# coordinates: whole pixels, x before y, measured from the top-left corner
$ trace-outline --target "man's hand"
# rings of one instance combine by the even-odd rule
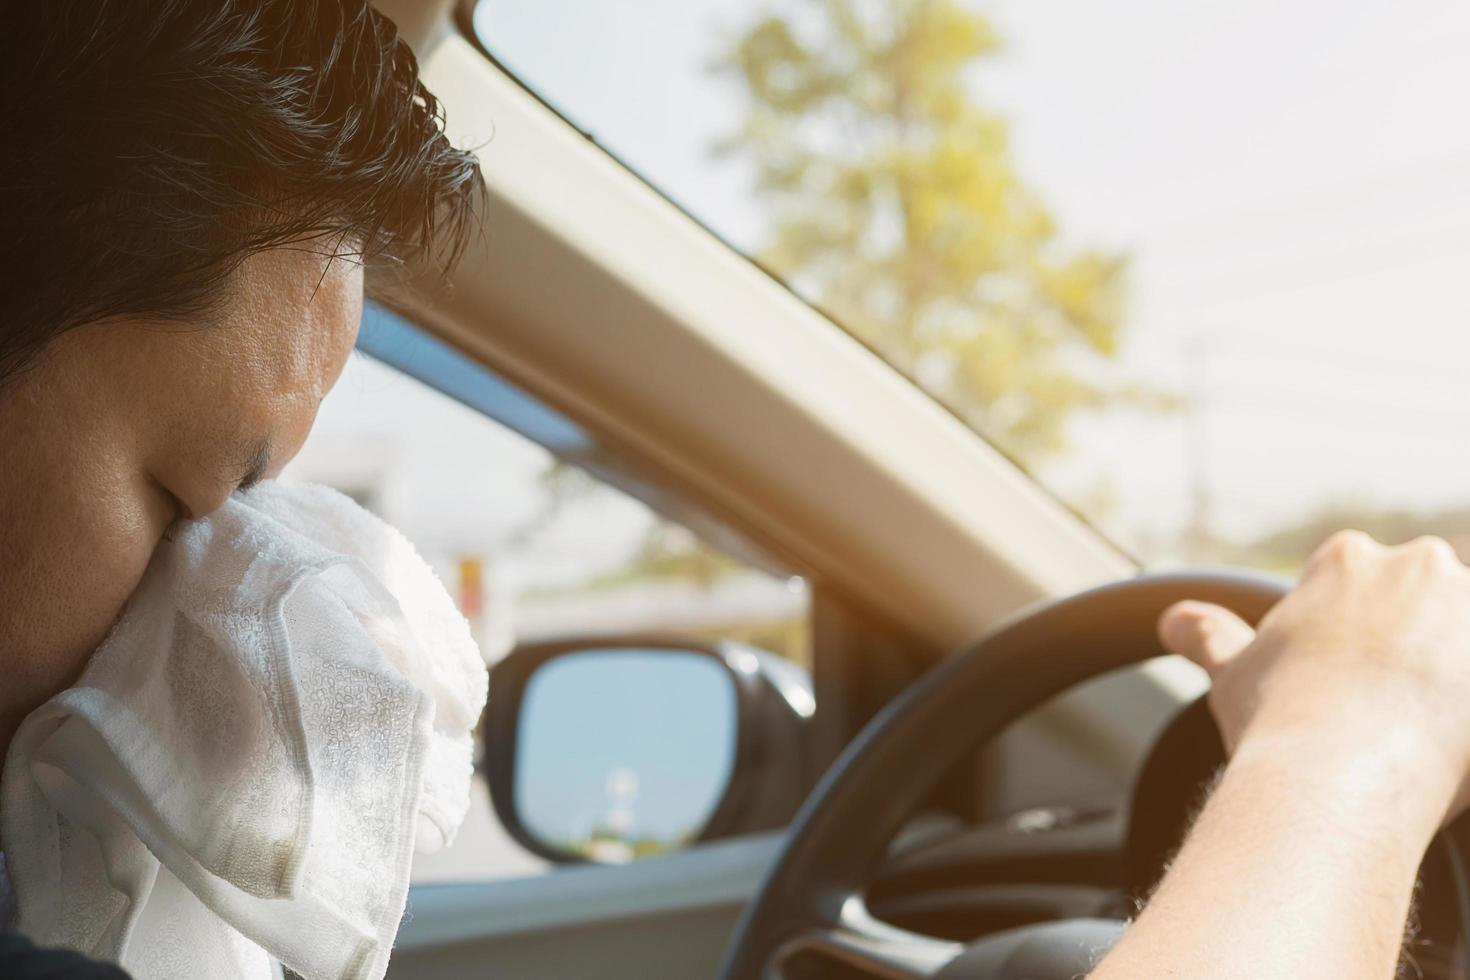
[[[1444,541],[1425,539],[1386,549],[1360,533],[1339,533],[1313,555],[1300,585],[1253,630],[1223,608],[1181,602],[1165,613],[1159,626],[1164,645],[1204,666],[1212,678],[1211,704],[1231,754],[1224,776],[1146,910],[1092,975],[1095,980],[1183,977],[1204,980],[1322,977],[1337,980],[1386,980],[1393,975],[1418,866],[1436,829],[1466,808],[1470,756],[1470,574]]]
[[[1235,615],[1219,606],[1190,602],[1175,604],[1160,620],[1160,634],[1165,647],[1203,666],[1211,676],[1210,704],[1231,754],[1245,741],[1279,739],[1314,733],[1341,733],[1353,744],[1359,734],[1393,745],[1416,760],[1404,773],[1406,791],[1435,792],[1445,783],[1459,789],[1451,817],[1464,810],[1470,797],[1463,789],[1470,766],[1470,573],[1443,539],[1421,538],[1397,547],[1383,547],[1362,533],[1347,530],[1332,537],[1312,555],[1299,586],[1264,618],[1257,633]]]

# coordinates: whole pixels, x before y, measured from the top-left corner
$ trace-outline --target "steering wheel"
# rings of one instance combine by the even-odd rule
[[[1246,573],[1203,571],[1140,576],[1023,611],[995,629],[968,651],[936,667],[891,702],[844,750],[809,796],[790,827],[783,850],[738,924],[720,974],[723,980],[794,980],[835,975],[893,980],[1066,980],[1086,973],[1122,933],[1125,924],[1111,919],[1071,919],[1013,929],[962,945],[878,922],[867,910],[864,893],[896,832],[939,780],[970,751],[1051,698],[1100,674],[1165,654],[1156,635],[1157,618],[1173,602],[1188,598],[1220,604],[1255,624],[1290,587],[1280,579]],[[1466,873],[1466,820],[1442,837],[1455,881],[1462,937],[1470,937],[1470,882]]]

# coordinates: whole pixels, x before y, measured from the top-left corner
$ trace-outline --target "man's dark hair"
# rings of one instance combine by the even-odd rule
[[[400,265],[434,248],[447,268],[462,247],[481,177],[473,156],[452,148],[443,133],[441,107],[419,81],[416,60],[392,23],[361,0],[9,0],[0,14],[0,351],[0,385],[66,329],[121,316],[179,320],[209,313],[233,270],[252,252],[312,239],[372,262]]]

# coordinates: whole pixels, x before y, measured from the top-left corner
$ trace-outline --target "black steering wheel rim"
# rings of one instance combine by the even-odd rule
[[[867,919],[861,896],[893,836],[937,781],[973,747],[993,738],[1012,722],[1054,696],[1096,676],[1165,654],[1156,635],[1159,614],[1176,600],[1196,599],[1224,605],[1254,624],[1290,588],[1286,580],[1254,573],[1208,570],[1138,576],[1024,610],[1002,623],[966,652],[939,665],[892,701],[849,745],[828,770],[794,819],[781,853],[738,923],[720,975],[725,980],[759,980],[769,976],[779,950],[805,933]]]

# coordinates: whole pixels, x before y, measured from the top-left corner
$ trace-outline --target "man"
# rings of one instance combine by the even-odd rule
[[[364,271],[375,281],[437,245],[447,263],[458,248],[481,186],[477,164],[443,136],[438,104],[419,82],[415,59],[390,22],[359,0],[15,0],[0,19],[0,460],[0,752],[27,713],[72,683],[119,615],[158,542],[175,522],[207,516],[235,490],[278,473],[297,451],[353,345],[362,304]],[[30,955],[12,938],[0,943],[0,976],[70,976],[71,965],[21,963]]]
[[[0,244],[0,442],[6,464],[0,468],[0,669],[7,681],[0,706],[0,746],[23,716],[73,679],[110,627],[171,523],[207,515],[237,489],[278,473],[299,448],[355,341],[366,266],[380,272],[423,252],[438,231],[452,252],[479,184],[477,164],[444,140],[434,99],[418,81],[414,57],[387,20],[356,0],[32,0],[7,5],[0,37],[0,189],[4,231]]]
[[[439,240],[452,258],[480,179],[472,160],[443,141],[434,100],[418,83],[413,59],[386,21],[352,0],[16,0],[0,32],[0,211],[6,227],[0,251],[0,619],[0,744],[27,713],[73,680],[121,610],[171,523],[206,516],[236,488],[278,472],[299,446],[351,347],[361,302],[363,271],[394,265]],[[1160,627],[1168,645],[1211,670],[1214,706],[1234,755],[1220,785],[1148,909],[1095,973],[1095,978],[1390,977],[1419,859],[1434,829],[1464,808],[1470,760],[1470,574],[1441,541],[1385,549],[1358,535],[1343,535],[1318,551],[1299,588],[1254,632],[1223,610],[1190,604],[1169,611]],[[43,964],[13,938],[0,943],[0,975],[80,976],[76,962]]]

